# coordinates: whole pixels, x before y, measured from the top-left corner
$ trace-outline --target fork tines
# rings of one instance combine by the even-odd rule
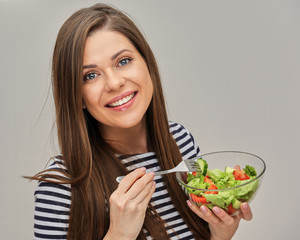
[[[186,164],[189,170],[192,171],[200,171],[200,169],[199,165],[196,160],[197,159],[190,159],[186,161]]]

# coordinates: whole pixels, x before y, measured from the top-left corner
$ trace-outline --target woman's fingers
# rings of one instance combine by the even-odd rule
[[[236,219],[232,217],[222,209],[218,207],[213,207],[212,212],[213,210],[213,212],[224,224],[229,226],[233,224],[234,224],[235,220]]]
[[[197,206],[189,201],[188,200],[188,205],[189,205],[192,211],[193,211],[200,217],[206,221],[211,224],[216,225],[221,223],[229,226],[230,225],[234,224],[235,220],[237,220],[238,217],[236,216],[235,218],[229,215],[222,209],[218,207],[214,207],[211,212],[207,207],[203,205],[200,207]]]
[[[231,239],[235,233],[239,225],[241,218],[248,220],[252,220],[252,213],[250,207],[247,203],[243,203],[241,207],[241,213],[235,216],[231,216],[224,210],[218,207],[213,207],[212,211],[207,208],[207,207],[203,205],[199,207],[195,204],[194,204],[187,200],[187,203],[191,210],[204,220],[209,223],[210,232],[213,239]]]
[[[197,206],[193,203],[189,201],[187,201],[187,203],[191,210],[197,214],[200,217],[207,222],[212,224],[216,224],[220,223],[220,219],[213,214],[207,207],[203,205],[200,207]]]
[[[214,207],[211,212],[206,206],[203,205],[199,207],[189,201],[187,201],[188,205],[194,213],[195,212],[199,217],[203,218],[206,221],[210,223],[216,224],[220,222],[221,221],[229,225],[233,223],[235,219],[239,219],[243,218],[245,220],[250,221],[253,217],[251,209],[248,203],[246,202],[241,205],[241,214],[238,215],[233,217],[229,215],[222,209],[218,207]]]
[[[247,202],[243,202],[241,206],[242,216],[243,219],[249,221],[253,218],[253,215],[250,207],[248,203]]]
[[[145,172],[146,168],[139,168],[141,169],[137,169],[125,176],[119,184],[118,191],[119,196],[125,199],[130,200],[135,200],[136,204],[137,204],[143,201],[148,195],[151,190],[153,185],[154,173],[152,172],[147,173]]]
[[[128,174],[123,178],[119,184],[118,189],[117,189],[119,192],[123,194],[127,192],[135,182],[136,181],[143,176],[146,172],[146,168],[142,167],[142,168],[135,169],[134,171]]]
[[[154,181],[153,181],[151,185],[150,191],[149,191],[147,195],[145,195],[144,199],[140,199],[140,203],[141,207],[146,209],[146,208],[148,205],[154,192],[155,192],[155,187],[156,185]]]
[[[154,178],[154,173],[152,172],[149,173],[147,173],[143,176],[137,180],[136,181],[132,186],[127,192],[126,195],[127,195],[129,199],[134,199],[139,196],[142,192],[148,191],[151,189],[146,187],[149,183],[151,186]]]
[[[155,190],[154,177],[154,173],[146,173],[144,168],[140,169],[137,169],[125,176],[119,184],[117,190],[112,193],[109,199],[110,209],[110,228],[111,232],[116,232],[120,234],[120,236],[124,236],[124,233],[128,234],[130,232],[134,234],[139,232],[142,227],[145,217],[147,207],[150,200]]]

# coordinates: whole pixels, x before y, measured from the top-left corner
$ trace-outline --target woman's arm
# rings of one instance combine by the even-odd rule
[[[39,183],[35,192],[35,201],[34,224],[34,239],[67,239],[70,206],[71,202],[71,191],[70,186],[56,183],[43,182],[39,182]]]

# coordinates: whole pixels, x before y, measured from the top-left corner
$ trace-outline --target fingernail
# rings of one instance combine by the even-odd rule
[[[187,201],[187,205],[190,207],[192,207],[192,203],[188,200]]]
[[[242,207],[244,210],[248,210],[249,208],[248,204],[247,203],[243,203],[242,206]]]
[[[148,173],[151,174],[153,176],[155,176],[155,173],[153,172]]]
[[[203,213],[207,213],[208,209],[204,206],[202,205],[200,208]]]
[[[221,212],[220,208],[216,207],[213,208],[214,213],[219,214]]]
[[[145,167],[141,167],[140,170],[145,172],[146,170],[146,168]]]

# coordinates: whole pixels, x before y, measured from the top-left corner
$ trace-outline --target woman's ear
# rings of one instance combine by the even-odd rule
[[[84,102],[82,104],[82,108],[85,109],[86,109],[86,106]]]

